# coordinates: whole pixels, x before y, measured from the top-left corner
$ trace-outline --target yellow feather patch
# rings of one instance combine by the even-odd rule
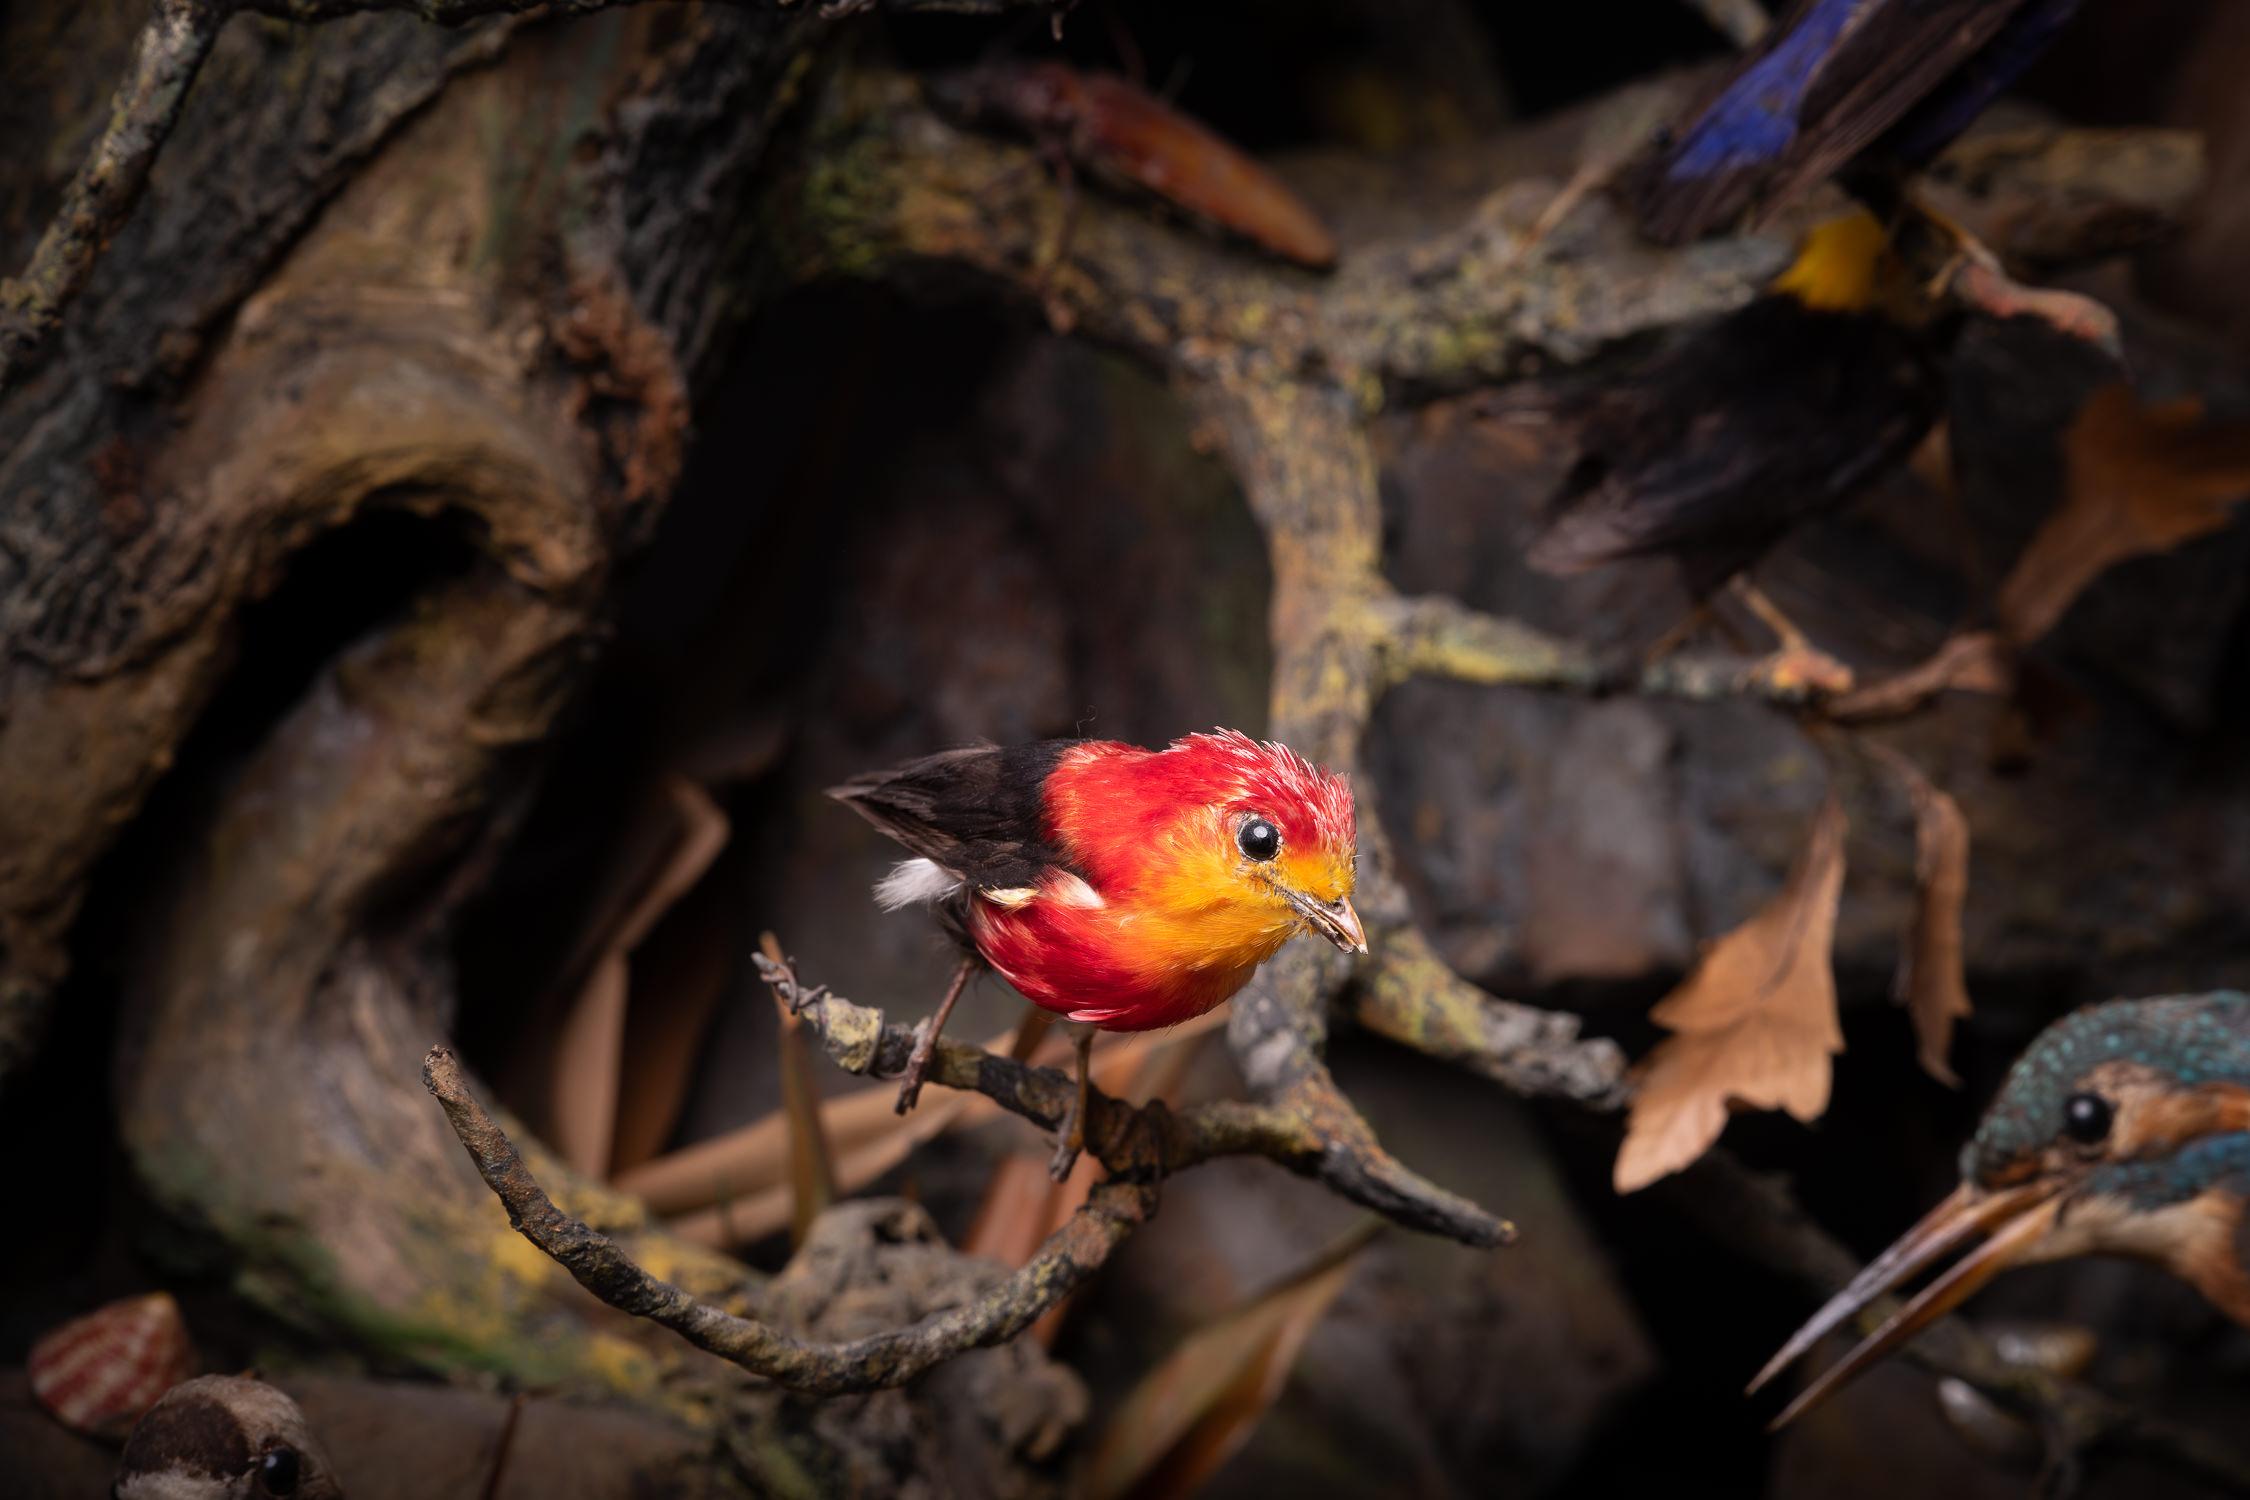
[[[1806,233],[1794,262],[1771,284],[1771,292],[1791,296],[1808,308],[1820,311],[1857,311],[1869,307],[1875,299],[1880,268],[1887,250],[1888,238],[1884,229],[1870,214],[1860,211],[1817,225]]]

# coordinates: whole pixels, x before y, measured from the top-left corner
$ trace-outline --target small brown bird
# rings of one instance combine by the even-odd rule
[[[332,1466],[292,1399],[259,1380],[229,1376],[204,1376],[175,1385],[137,1424],[126,1444],[111,1493],[118,1500],[343,1500]]]
[[[1583,455],[1552,503],[1552,517],[1531,547],[1528,560],[1545,572],[1577,573],[1631,556],[1666,555],[1677,559],[1690,595],[1699,603],[1751,564],[1796,523],[1843,506],[1908,455],[1942,410],[1943,386],[1924,335],[1903,318],[1885,232],[1870,215],[1852,214],[1814,228],[1791,266],[1755,300],[1635,365],[1593,369],[1583,383],[1524,402],[1513,390],[1496,393],[1483,412],[1501,420],[1548,415],[1575,426]]]

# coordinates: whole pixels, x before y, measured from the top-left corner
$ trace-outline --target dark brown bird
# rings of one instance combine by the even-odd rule
[[[338,1500],[344,1495],[329,1461],[293,1400],[272,1386],[250,1378],[207,1375],[175,1386],[142,1418],[127,1441],[112,1492],[115,1500]]]
[[[1797,522],[1841,507],[1906,458],[1940,415],[1944,391],[1926,330],[1909,325],[1894,294],[1884,232],[1871,217],[1857,213],[1813,229],[1792,265],[1752,302],[1629,367],[1597,367],[1571,387],[1529,398],[1501,392],[1485,407],[1485,415],[1551,417],[1574,427],[1582,455],[1551,504],[1551,518],[1530,547],[1529,561],[1542,570],[1567,575],[1633,556],[1668,555],[1679,561],[1690,594],[1700,602],[1752,563]]]

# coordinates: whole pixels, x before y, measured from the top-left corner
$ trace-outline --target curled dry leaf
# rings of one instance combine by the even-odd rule
[[[1371,1222],[1359,1226],[1290,1278],[1192,1334],[1129,1392],[1097,1440],[1079,1489],[1090,1500],[1123,1500],[1127,1497],[1178,1497],[1193,1494],[1245,1443],[1281,1391],[1303,1344],[1350,1278],[1357,1257],[1381,1226]]]
[[[2201,403],[2193,399],[2145,406],[2127,386],[2106,386],[2089,397],[2063,437],[2067,493],[2034,536],[2001,587],[1998,613],[2004,635],[2020,645],[2038,639],[2053,627],[2088,584],[2114,564],[2138,555],[2160,552],[2227,526],[2232,506],[2250,493],[2250,422],[2205,423]]]
[[[1807,1124],[1825,1112],[1831,1084],[1831,1057],[1843,1048],[1830,954],[1844,872],[1847,819],[1832,795],[1816,815],[1804,850],[1782,889],[1747,922],[1713,942],[1686,980],[1651,1011],[1652,1018],[1673,1032],[1642,1065],[1613,1179],[1618,1192],[1631,1192],[1693,1163],[1719,1138],[1731,1105],[1785,1110]]]
[[[1050,1151],[1012,1153],[999,1161],[961,1246],[963,1253],[991,1258],[1014,1269],[1026,1263],[1043,1242],[1083,1206],[1103,1170],[1091,1154],[1082,1154],[1065,1180],[1056,1183],[1049,1173]],[[1209,1012],[1180,1027],[1119,1040],[1105,1049],[1098,1041],[1093,1056],[1093,1077],[1103,1092],[1141,1104],[1153,1098],[1176,1104],[1179,1083],[1207,1031],[1216,1023]],[[1051,1346],[1074,1299],[1067,1298],[1038,1318],[1026,1335],[1043,1346]]]
[[[1964,973],[1963,907],[1968,893],[1970,837],[1967,821],[1956,800],[1933,784],[1903,755],[1877,746],[1878,759],[1906,789],[1915,816],[1917,905],[1893,991],[1897,1001],[1906,1007],[1916,1036],[1918,1058],[1925,1071],[1948,1086],[1959,1087],[1959,1079],[1947,1062],[1955,1023],[1972,1013]]]
[[[606,894],[582,948],[564,974],[570,997],[560,1006],[543,1118],[536,1119],[543,1135],[570,1166],[588,1175],[606,1175],[610,1167],[618,1114],[632,954],[670,908],[694,886],[725,845],[730,831],[726,816],[700,787],[681,776],[668,776],[663,783],[661,801]]]
[[[1096,176],[1146,192],[1189,216],[1305,266],[1321,270],[1334,265],[1338,250],[1333,236],[1314,211],[1271,172],[1212,131],[1122,77],[1079,71],[1057,61],[992,62],[929,81],[931,102],[960,119],[1005,126],[1042,139]]]
[[[48,1332],[33,1345],[26,1360],[29,1386],[39,1404],[72,1430],[103,1437],[122,1437],[167,1390],[194,1374],[194,1357],[182,1314],[170,1293],[159,1292],[117,1300]]]

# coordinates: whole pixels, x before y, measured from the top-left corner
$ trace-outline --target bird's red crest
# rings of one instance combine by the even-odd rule
[[[1242,810],[1257,810],[1279,821],[1287,835],[1329,849],[1349,851],[1356,843],[1356,804],[1347,779],[1325,771],[1283,744],[1258,741],[1239,731],[1222,729],[1174,740],[1165,755],[1181,757],[1189,773],[1207,775],[1222,788],[1231,782],[1234,793],[1211,798]]]

